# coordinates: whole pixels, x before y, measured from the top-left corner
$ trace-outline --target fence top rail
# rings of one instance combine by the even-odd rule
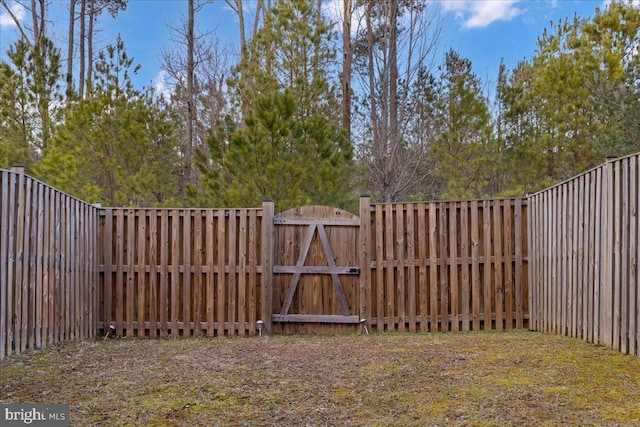
[[[486,202],[507,201],[515,203],[515,200],[521,200],[525,205],[529,199],[529,196],[520,196],[518,197],[490,198],[491,199],[473,199],[451,200],[429,200],[421,201],[399,202],[387,202],[371,203],[371,210],[374,211],[376,205],[381,205],[385,206],[389,205],[394,206],[400,206],[424,204],[432,204],[436,205],[445,204],[449,205],[454,204],[458,207],[463,203],[469,203],[476,202],[481,203]]]
[[[230,212],[255,212],[258,217],[262,216],[262,208],[204,208],[182,207],[167,208],[147,207],[101,207],[99,214],[102,217],[107,216],[109,211],[115,212],[119,211],[123,211],[123,215],[126,217],[129,211],[139,212],[144,211],[150,214],[154,214],[159,215],[163,212],[169,212],[178,211],[180,216],[193,213],[200,213],[201,217],[206,217],[207,213],[214,210],[214,216],[219,216],[222,214],[226,217],[230,216]]]
[[[594,167],[575,176],[569,178],[556,184],[534,193],[528,196],[527,198],[533,197],[557,188],[574,181],[581,177],[586,176],[600,169],[605,167],[609,164],[620,162],[624,160],[629,159],[635,157],[640,157],[640,153],[631,154],[619,157],[611,158],[607,158],[606,162]]]
[[[16,170],[8,170],[0,168],[0,173],[5,173],[12,174],[18,176],[22,174],[25,178],[37,183],[48,188],[55,193],[57,193],[94,209],[99,209],[99,207],[95,204],[90,203],[81,199],[71,195],[29,175],[25,173],[22,167]]]

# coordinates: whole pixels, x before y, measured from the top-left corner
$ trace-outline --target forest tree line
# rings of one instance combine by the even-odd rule
[[[625,1],[612,2],[589,18],[573,16],[552,24],[538,38],[535,54],[510,70],[500,63],[497,80],[490,89],[473,71],[471,61],[450,49],[437,64],[441,20],[437,2],[409,0],[343,0],[339,22],[330,22],[323,10],[323,0],[255,0],[256,12],[247,17],[242,0],[224,0],[238,17],[239,37],[236,50],[219,42],[215,32],[198,32],[207,1],[187,0],[184,23],[172,30],[172,44],[159,54],[172,87],[168,95],[133,85],[131,78],[140,69],[120,38],[97,50],[94,36],[101,19],[116,19],[129,0],[68,0],[68,34],[66,46],[54,43],[48,31],[48,0],[34,0],[24,5],[29,19],[19,20],[7,0],[0,0],[0,8],[15,19],[20,37],[8,47],[0,67],[0,168],[22,163],[28,173],[78,198],[111,206],[207,206],[258,207],[263,199],[273,199],[278,210],[312,203],[353,209],[360,194],[367,193],[378,202],[518,196],[560,182],[603,162],[608,154],[623,155],[640,151],[640,9]]]

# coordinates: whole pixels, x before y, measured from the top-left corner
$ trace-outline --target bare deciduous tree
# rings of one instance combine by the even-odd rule
[[[206,138],[222,119],[226,106],[224,82],[228,67],[226,59],[229,55],[224,48],[221,48],[217,39],[212,32],[198,34],[196,30],[196,15],[209,1],[196,2],[189,0],[187,16],[181,28],[172,28],[172,39],[175,44],[174,49],[162,49],[162,68],[167,73],[171,92],[171,101],[181,119],[179,129],[184,151],[184,161],[181,188],[182,195],[189,185],[197,183],[196,169],[193,161],[195,150],[206,148]]]
[[[373,190],[381,201],[390,202],[406,197],[423,183],[429,174],[425,172],[424,165],[428,151],[426,145],[429,141],[412,140],[410,127],[417,122],[411,118],[416,114],[409,99],[412,87],[421,72],[432,67],[440,31],[440,14],[437,4],[420,1],[404,0],[369,0],[364,4],[359,5],[364,21],[363,28],[359,30],[355,43],[354,55],[358,84],[362,91],[361,105],[365,113],[361,131],[363,143],[359,145],[360,161],[366,170],[365,186]]]

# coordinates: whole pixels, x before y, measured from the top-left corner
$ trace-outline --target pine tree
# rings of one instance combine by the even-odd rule
[[[35,45],[22,38],[11,45],[7,52],[8,61],[0,62],[0,142],[6,163],[22,163],[28,171],[32,173],[33,165],[40,160],[42,153],[48,146],[57,118],[58,109],[62,99],[58,82],[60,75],[60,59],[59,52],[50,40],[42,35]]]
[[[452,50],[447,53],[438,93],[440,97],[436,103],[436,112],[438,119],[439,134],[434,146],[434,155],[437,161],[440,180],[446,184],[446,191],[441,197],[448,198],[479,198],[492,195],[491,179],[494,174],[493,168],[497,167],[497,158],[487,101],[481,92],[480,80],[472,71],[470,60],[462,57],[456,52]]]
[[[170,111],[153,99],[150,91],[141,92],[134,88],[130,80],[130,72],[137,72],[132,59],[127,56],[122,40],[118,39],[117,44],[109,47],[98,56],[93,81],[96,86],[90,86],[85,98],[71,103],[65,110],[64,124],[59,126],[50,148],[46,150],[40,172],[47,182],[73,195],[89,201],[98,201],[111,206],[145,206],[168,204],[177,194],[178,184],[179,156]]]
[[[243,119],[234,131],[224,131],[212,139],[209,144],[210,158],[201,157],[198,161],[204,187],[210,189],[201,193],[198,204],[239,202],[243,205],[256,205],[265,197],[274,199],[278,207],[290,207],[300,204],[324,204],[348,207],[354,203],[354,197],[349,188],[351,181],[352,149],[349,143],[339,131],[340,107],[335,93],[338,85],[329,79],[328,67],[335,59],[335,53],[329,45],[332,35],[320,11],[320,2],[308,0],[278,1],[267,13],[263,25],[248,43],[246,56],[236,69],[237,81],[233,82],[234,93],[243,109]],[[264,157],[257,158],[248,147]],[[267,182],[266,178],[276,180],[272,185]]]

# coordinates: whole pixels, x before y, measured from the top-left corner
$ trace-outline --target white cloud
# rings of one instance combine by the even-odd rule
[[[334,30],[337,30],[341,35],[342,31],[344,0],[329,0],[324,2],[322,11],[329,24],[334,25]],[[354,7],[351,19],[351,35],[354,36],[356,35],[363,17],[364,7]]]
[[[0,13],[0,27],[15,27],[16,23],[11,16],[6,10],[2,9],[2,13]],[[21,23],[25,17],[25,8],[21,5],[14,2],[10,7],[11,12]]]
[[[464,29],[482,28],[487,26],[496,21],[508,21],[523,13],[523,11],[515,6],[518,0],[461,0],[459,1],[447,1],[443,3],[445,12],[455,12],[456,18],[464,20],[462,25]]]
[[[166,99],[170,99],[171,95],[173,94],[173,90],[169,83],[167,82],[168,78],[168,73],[163,70],[158,73],[153,79],[153,85],[155,94],[162,95]]]

